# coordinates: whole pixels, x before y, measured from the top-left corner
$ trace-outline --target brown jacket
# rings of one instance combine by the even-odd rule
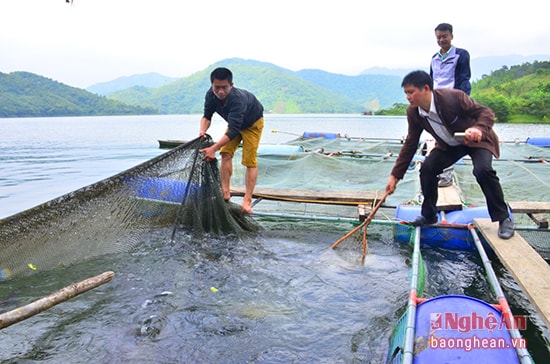
[[[500,153],[498,137],[493,129],[495,115],[492,110],[478,103],[460,90],[448,89],[438,89],[433,91],[434,102],[440,118],[450,133],[463,132],[467,129],[474,126],[482,131],[482,140],[478,143],[469,143],[467,147],[478,148],[485,148],[498,158]],[[435,148],[446,150],[449,146],[436,134],[428,121],[419,114],[417,107],[410,106],[407,110],[408,134],[391,173],[396,179],[402,179],[412,159],[418,148],[421,135],[424,129],[434,136],[436,143]]]

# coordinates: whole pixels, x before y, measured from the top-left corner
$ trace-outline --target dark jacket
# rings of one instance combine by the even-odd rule
[[[432,61],[430,67],[430,75],[434,80],[434,68],[439,68],[437,71],[439,75],[443,76],[444,78],[454,82],[454,83],[452,88],[461,90],[470,96],[471,89],[471,85],[470,81],[471,75],[470,60],[470,56],[467,50],[460,48],[452,47],[451,54],[443,61],[438,60],[439,54],[437,53],[432,57]],[[455,69],[451,74],[446,74],[445,69],[451,66]],[[441,65],[442,62],[444,66]]]
[[[485,148],[498,158],[500,153],[498,137],[493,129],[495,115],[492,110],[478,103],[463,92],[455,89],[438,89],[432,91],[435,105],[440,118],[450,133],[463,132],[467,129],[474,126],[482,131],[482,142],[467,144],[472,148]],[[449,147],[435,132],[428,121],[420,115],[417,107],[409,106],[407,110],[408,134],[391,173],[395,178],[402,179],[418,147],[421,134],[425,130],[436,138],[436,148],[445,150]]]
[[[226,99],[224,104],[216,97],[211,88],[207,91],[205,96],[204,117],[210,120],[216,111],[222,118],[228,122],[228,130],[226,133],[230,140],[236,137],[240,131],[252,126],[256,121],[263,117],[263,106],[251,92],[245,90],[233,87]]]

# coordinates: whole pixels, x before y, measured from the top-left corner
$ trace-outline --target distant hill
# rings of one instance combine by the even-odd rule
[[[131,106],[118,101],[95,95],[82,89],[71,87],[41,76],[26,72],[14,72],[7,74],[0,72],[0,117],[31,117],[109,115],[146,114],[158,113],[156,109],[137,106]]]
[[[541,123],[546,124],[550,123],[550,61],[534,61],[533,63],[525,62],[519,65],[503,66],[499,69],[491,72],[490,75],[484,75],[481,80],[473,82],[471,97],[478,102],[491,108],[495,114],[497,123],[513,122],[518,123]],[[375,113],[381,115],[405,115],[409,103],[397,103],[391,108]]]
[[[367,75],[349,76],[334,74],[318,70],[291,71],[270,63],[235,58],[231,58],[216,63],[199,72],[158,88],[134,87],[113,93],[110,97],[125,103],[136,105],[145,105],[159,109],[162,113],[200,113],[203,109],[204,94],[210,86],[209,74],[215,68],[221,66],[228,67],[233,71],[235,87],[243,88],[252,91],[261,101],[268,112],[283,113],[354,113],[388,107],[398,100],[403,100],[403,93],[399,86],[399,78],[394,76],[371,76]]]
[[[388,75],[367,75],[349,76],[331,73],[319,70],[308,69],[295,72],[296,75],[303,79],[316,84],[333,92],[346,96],[362,106],[363,110],[376,110],[380,108],[386,108],[391,106],[398,100],[405,100],[400,85],[401,81],[401,77]]]
[[[106,96],[114,92],[133,87],[138,86],[154,88],[162,86],[177,80],[178,78],[165,76],[158,73],[148,73],[136,75],[120,77],[114,80],[106,82],[98,83],[86,88],[87,91],[100,95]]]
[[[494,56],[471,58],[470,64],[472,73],[472,82],[478,81],[485,75],[490,75],[492,71],[500,70],[503,66],[510,67],[516,65],[520,65],[524,63],[531,63],[535,61],[546,61],[550,60],[550,55],[534,55],[530,56],[512,55],[505,56]],[[398,76],[402,78],[408,73],[419,68],[397,68],[371,67],[360,73],[363,75],[372,74],[379,75],[389,75]],[[420,68],[428,72],[429,72],[429,61],[430,57],[429,56],[425,67]]]
[[[267,113],[355,113],[369,111],[404,109],[407,105],[400,83],[403,75],[411,70],[386,70],[379,68],[370,70],[377,72],[386,72],[391,74],[364,74],[352,76],[331,73],[320,70],[308,69],[295,72],[269,63],[232,57],[213,64],[187,77],[176,79],[153,73],[126,77],[89,87],[96,92],[105,92],[129,85],[133,86],[102,96],[26,72],[0,73],[0,117],[107,115],[134,114],[186,114],[203,112],[204,94],[210,86],[209,74],[215,67],[224,66],[233,70],[235,86],[252,91],[262,102]],[[490,72],[482,74],[480,81],[474,81],[473,91],[480,91],[477,95],[498,112],[500,121],[506,120],[506,112],[512,119],[516,115],[530,115],[545,121],[549,116],[544,105],[550,104],[545,98],[548,91],[545,80],[541,79],[544,64],[537,64],[537,75],[521,86],[525,96],[514,94],[513,89],[503,82],[492,89],[482,91],[482,87],[495,81]],[[520,66],[529,64],[526,57],[492,57],[472,61],[472,68],[495,67],[496,71],[514,68],[514,79],[519,68],[524,76],[533,68]],[[506,66],[514,60],[521,64]],[[484,66],[477,66],[477,61],[486,62]],[[531,105],[530,109],[526,106],[521,109],[516,105]],[[506,79],[499,73],[499,80]],[[531,56],[536,59],[546,56]],[[529,103],[535,99],[537,104]]]
[[[511,55],[506,56],[497,56],[483,57],[472,59],[471,63],[472,71],[472,79],[476,81],[481,80],[485,76],[490,75],[493,71],[497,71],[505,67],[509,68],[513,66],[521,65],[525,63],[532,63],[536,61],[542,62],[543,61],[550,61],[550,55],[535,55],[531,56]]]
[[[488,106],[495,112],[498,122],[541,122],[546,123],[550,122],[550,61],[536,61],[532,63],[525,63],[509,67],[504,67],[483,78],[472,86],[472,97],[481,103]]]

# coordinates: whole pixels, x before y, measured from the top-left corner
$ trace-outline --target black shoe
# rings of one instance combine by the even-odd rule
[[[438,187],[447,187],[452,185],[453,183],[452,179],[447,180],[443,179],[440,179],[438,182]]]
[[[419,216],[418,216],[413,220],[409,222],[410,225],[417,226],[431,225],[437,223],[438,219],[437,216],[432,217],[434,218],[428,219],[421,215]]]
[[[451,166],[444,170],[443,171],[442,173],[438,175],[438,187],[447,187],[452,185],[453,183],[453,176],[452,174],[453,170],[453,166]]]
[[[510,239],[514,234],[514,225],[510,217],[507,218],[499,222],[498,236],[502,239]]]

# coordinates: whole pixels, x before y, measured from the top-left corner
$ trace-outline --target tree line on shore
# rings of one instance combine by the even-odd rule
[[[545,61],[529,63],[509,67],[504,66],[500,69],[483,76],[481,80],[473,83],[471,95],[478,102],[491,108],[495,113],[498,122],[503,123],[511,122],[520,123],[550,123],[550,61]],[[401,103],[395,103],[391,108],[376,112],[377,115],[404,115],[409,104]]]

